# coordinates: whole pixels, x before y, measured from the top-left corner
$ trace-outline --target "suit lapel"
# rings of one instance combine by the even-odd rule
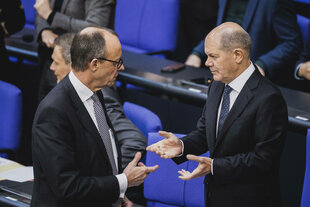
[[[244,18],[242,26],[244,29],[245,30],[247,31],[250,24],[252,20],[256,10],[257,5],[259,1],[260,0],[249,0],[249,1]]]
[[[100,151],[108,163],[110,163],[109,158],[102,140],[100,135],[95,125],[88,112],[78,95],[70,81],[68,76],[66,76],[66,78],[62,81],[64,85],[68,95],[69,95],[72,102],[73,107],[76,111],[77,117],[84,127],[85,131],[87,131],[96,142],[100,149]],[[112,166],[111,169],[112,171]]]
[[[237,119],[244,110],[248,104],[254,96],[252,90],[254,90],[258,85],[261,76],[260,75],[257,69],[255,69],[255,70],[246,83],[242,89],[236,100],[227,117],[224,123],[221,131],[220,131],[216,140],[215,148],[218,146],[225,136],[226,133],[228,129],[232,126],[233,122]]]
[[[206,122],[207,142],[209,147],[210,153],[211,158],[215,147],[216,133],[216,127],[218,110],[222,95],[224,88],[224,84],[219,82],[214,82],[212,87],[214,87],[214,90],[209,94],[206,108],[205,115],[207,123]]]
[[[217,25],[221,25],[219,24],[223,23],[225,10],[226,10],[227,2],[227,0],[219,0],[219,8],[217,21]]]

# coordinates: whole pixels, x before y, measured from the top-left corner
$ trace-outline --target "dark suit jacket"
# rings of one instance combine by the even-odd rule
[[[120,99],[114,85],[111,87],[106,87],[101,90],[104,96],[104,101],[107,111],[107,113],[110,119],[114,129],[117,135],[118,140],[121,147],[122,161],[122,168],[124,169],[135,156],[136,152],[140,151],[141,152],[145,151],[147,145],[147,141],[145,137],[139,129],[125,116],[123,108]]]
[[[96,127],[86,109],[81,101],[67,76],[64,80],[59,83],[46,97],[40,104],[35,115],[32,132],[33,132],[33,141],[32,145],[34,174],[34,186],[31,206],[65,207],[72,206],[109,206],[119,198],[119,186],[117,178],[112,175],[112,170],[104,144]],[[118,152],[118,166],[121,166],[121,159],[119,146],[115,135]]]
[[[248,6],[245,14],[243,23],[241,26],[250,34],[252,41],[251,60],[255,61],[260,60],[266,65],[268,77],[272,80],[280,80],[283,78],[293,77],[293,68],[302,47],[301,37],[299,28],[297,24],[293,1],[289,0],[249,0]],[[228,0],[219,0],[219,6],[217,24],[218,25],[224,22],[226,7]],[[204,39],[194,50],[204,56]]]
[[[184,156],[174,159],[178,163],[186,160],[185,155],[190,154],[194,154],[199,155],[209,150],[210,152],[210,157],[214,159],[213,164],[213,169],[214,175],[207,175],[205,181],[207,189],[205,193],[209,202],[207,206],[226,207],[234,206],[239,207],[253,207],[257,206],[264,207],[279,206],[279,190],[277,185],[278,177],[279,162],[283,147],[288,119],[287,109],[286,104],[279,90],[270,82],[261,76],[257,69],[256,69],[244,86],[231,109],[229,114],[223,125],[223,128],[216,139],[216,126],[218,110],[224,88],[224,84],[220,82],[213,82],[209,89],[208,98],[201,117],[198,122],[197,129],[182,139],[184,143]]]

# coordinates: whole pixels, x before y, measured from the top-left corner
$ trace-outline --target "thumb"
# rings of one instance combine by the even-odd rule
[[[201,157],[189,154],[185,157],[189,160],[195,161],[199,162],[202,162],[202,158]]]
[[[168,138],[172,135],[172,133],[164,131],[158,131],[158,134],[163,137]]]

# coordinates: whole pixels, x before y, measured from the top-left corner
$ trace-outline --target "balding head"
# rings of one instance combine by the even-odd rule
[[[120,44],[115,32],[109,29],[104,28],[92,27],[87,27],[76,34],[73,40],[71,47],[71,51],[72,69],[75,71],[85,71],[88,67],[88,63],[93,59],[99,57],[107,57],[109,52],[113,49],[113,46],[120,48]]]
[[[227,51],[231,51],[237,48],[239,48],[243,49],[246,53],[247,57],[250,57],[251,45],[251,39],[248,33],[239,25],[235,23],[231,22],[225,22],[214,29],[208,34],[206,38],[214,39],[212,40],[215,41],[219,41],[219,45],[222,49]]]

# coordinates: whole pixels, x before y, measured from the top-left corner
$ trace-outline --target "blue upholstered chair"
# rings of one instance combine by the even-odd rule
[[[0,156],[7,158],[16,151],[19,146],[21,134],[22,107],[22,95],[20,90],[15,86],[5,82],[0,81]]]
[[[302,39],[305,44],[308,37],[310,24],[310,19],[306,17],[300,15],[296,15],[297,17],[297,22],[299,26],[302,36]]]
[[[303,190],[302,194],[301,205],[299,206],[304,207],[310,207],[310,129],[308,129],[308,131],[306,139],[306,164],[304,180]]]
[[[144,183],[144,195],[147,200],[147,207],[204,207],[204,190],[203,177],[194,179],[189,181],[183,181],[178,178],[179,174],[178,173],[179,170],[184,169],[190,171],[194,170],[197,167],[198,163],[193,161],[188,161],[178,165],[170,159],[165,160],[160,158],[159,156],[152,152],[147,152],[146,161],[146,165],[150,166],[158,164],[159,165],[159,169],[147,177]],[[148,133],[148,146],[164,138],[155,133]],[[181,137],[185,135],[180,134],[176,134],[177,137]],[[201,156],[209,156],[209,153],[207,153]]]
[[[122,49],[128,50],[134,52],[148,54],[165,54],[174,50],[176,46],[179,9],[179,0],[118,0],[116,7],[115,26],[115,30],[118,34],[122,45]]]
[[[23,5],[26,19],[26,22],[25,27],[33,29],[35,29],[35,19],[36,11],[33,6],[34,6],[35,2],[35,0],[21,0],[22,4]]]
[[[154,113],[148,109],[142,106],[128,102],[124,102],[123,109],[124,107],[124,112],[127,118],[128,118],[132,121],[134,125],[138,127],[141,132],[147,137],[148,133],[151,132],[157,132],[162,129],[162,125],[160,120],[158,116]]]

